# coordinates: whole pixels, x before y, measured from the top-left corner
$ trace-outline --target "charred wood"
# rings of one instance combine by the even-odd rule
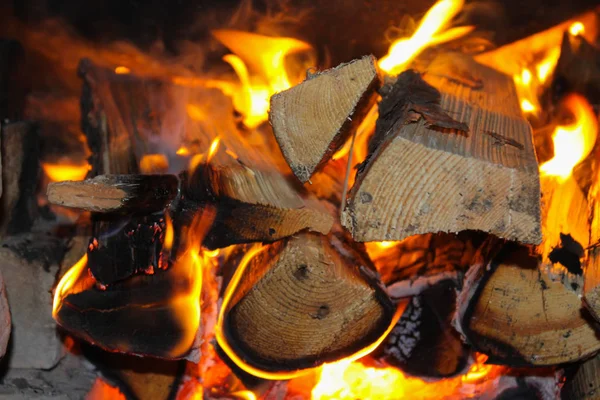
[[[441,378],[455,375],[459,373],[466,367],[470,352],[469,347],[463,343],[460,336],[451,324],[456,304],[456,285],[450,281],[444,281],[432,287],[413,297],[394,328],[382,346],[383,358],[387,363],[396,366],[412,375]]]
[[[471,59],[454,53],[437,58],[424,73],[425,82],[414,70],[401,74],[393,85],[385,88],[376,132],[369,145],[370,154],[359,170],[343,214],[343,223],[357,241],[400,240],[412,235],[436,232],[457,232],[469,229],[482,230],[507,239],[536,244],[541,241],[539,173],[529,123],[523,118],[512,79],[494,70],[476,63]]]

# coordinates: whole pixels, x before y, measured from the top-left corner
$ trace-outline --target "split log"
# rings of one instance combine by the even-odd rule
[[[89,211],[107,213],[134,213],[139,212],[150,213],[163,210],[176,195],[178,190],[178,178],[173,175],[100,175],[84,181],[69,181],[50,183],[47,190],[48,202],[63,206],[77,208]]]
[[[220,320],[222,337],[217,333],[219,343],[225,351],[233,348],[237,355],[254,367],[264,371],[290,371],[312,367],[348,356],[375,342],[389,328],[394,312],[394,306],[377,280],[374,270],[368,261],[334,236],[327,237],[315,234],[301,234],[264,248],[236,273],[228,287]]]
[[[587,201],[573,177],[563,181],[548,176],[542,178],[543,199],[542,221],[543,243],[536,249],[507,245],[498,254],[482,257],[468,273],[458,303],[456,325],[474,348],[489,355],[492,362],[514,365],[550,365],[581,360],[600,350],[600,340],[596,334],[597,325],[581,304],[581,298],[583,283],[581,261],[588,243]]]
[[[301,197],[302,189],[293,187],[278,171],[253,170],[238,162],[234,162],[222,166],[210,164],[197,168],[186,191],[188,197],[202,204],[214,204],[217,208],[217,214],[213,225],[203,242],[204,246],[211,249],[242,243],[262,241],[269,242],[282,239],[305,229],[326,234],[332,229],[333,217],[314,200]]]
[[[8,122],[1,125],[1,160],[2,186],[0,234],[13,234],[27,232],[33,224],[38,212],[36,194],[40,169],[39,158],[39,137],[37,126],[30,122]]]
[[[451,321],[455,310],[456,300],[456,287],[453,281],[444,281],[426,290],[419,295],[413,297],[401,317],[382,345],[383,359],[388,363],[395,366],[412,375],[441,378],[455,375],[463,371],[467,364],[470,352],[468,346],[463,343],[460,336],[452,326]]]
[[[370,141],[368,158],[359,169],[343,215],[343,223],[357,241],[400,240],[412,235],[434,232],[455,232],[471,229],[485,231],[507,239],[536,244],[541,241],[539,173],[529,123],[523,118],[512,79],[464,56],[451,54],[437,58],[423,76],[430,86],[411,70],[401,74],[380,103],[380,114],[375,135]]]
[[[597,355],[592,358],[583,362],[578,365],[567,367],[565,374],[566,381],[561,392],[561,399],[566,400],[570,400],[597,399],[600,392],[600,355]]]
[[[583,302],[586,307],[598,322],[600,319],[600,167],[598,157],[600,151],[600,147],[597,146],[592,155],[594,159],[593,174],[594,182],[588,194],[590,230],[589,231],[589,247],[586,260],[584,275]]]
[[[292,88],[271,97],[270,114],[270,121],[273,127],[273,131],[285,158],[295,175],[303,183],[308,181],[313,173],[325,163],[344,142],[361,121],[375,101],[380,83],[375,59],[372,55],[365,57],[316,74],[309,74],[307,80]]]

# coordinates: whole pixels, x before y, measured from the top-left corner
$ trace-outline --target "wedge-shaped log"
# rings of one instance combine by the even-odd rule
[[[80,181],[69,181],[50,183],[47,190],[48,201],[54,204],[96,212],[112,213],[117,212],[132,212],[141,211],[148,213],[162,210],[177,195],[178,185],[178,178],[173,175],[100,175],[91,179]]]
[[[449,54],[434,61],[423,76],[430,86],[411,70],[401,74],[380,104],[380,114],[375,135],[370,142],[370,154],[359,170],[343,215],[343,223],[357,241],[400,240],[411,235],[435,232],[456,232],[469,229],[485,231],[507,239],[536,244],[541,240],[540,217],[540,189],[538,168],[533,145],[531,127],[521,114],[515,88],[511,78],[481,65],[464,56]]]
[[[394,306],[380,285],[367,260],[334,236],[328,237],[316,234],[302,234],[271,245],[253,257],[238,276],[234,277],[228,292],[230,296],[223,305],[225,311],[222,320],[223,331],[230,347],[235,349],[239,356],[255,368],[265,371],[291,371],[315,366],[348,356],[375,342],[389,328],[394,312]]]
[[[200,203],[216,204],[217,214],[214,224],[204,240],[204,245],[211,249],[228,246],[232,244],[262,241],[270,242],[284,238],[305,229],[325,234],[329,232],[333,224],[333,217],[315,201],[300,196],[301,188],[296,189],[279,172],[251,169],[237,162],[215,165],[211,164],[197,168],[191,180],[192,184],[187,189],[187,197]]]
[[[600,355],[597,355],[592,358],[578,365],[571,366],[566,369],[566,373],[567,379],[561,391],[561,399],[568,400],[596,399],[600,390]]]
[[[271,98],[270,119],[275,136],[284,156],[292,170],[301,182],[307,182],[315,171],[330,158],[358,125],[375,100],[380,81],[374,56],[365,57],[310,76],[306,81],[288,90],[275,95]]]
[[[458,327],[475,350],[488,354],[491,362],[519,366],[529,365],[546,366],[581,360],[600,350],[600,342],[591,316],[582,309],[581,301],[576,291],[568,287],[560,280],[554,280],[548,271],[539,267],[539,259],[528,248],[511,245],[505,248],[489,262],[476,265],[468,272],[463,289],[458,299],[457,319]]]

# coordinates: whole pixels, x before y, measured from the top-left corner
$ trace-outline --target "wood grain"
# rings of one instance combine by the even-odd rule
[[[435,232],[456,232],[469,229],[482,230],[507,239],[536,244],[541,242],[539,173],[533,145],[531,127],[522,115],[512,79],[489,68],[480,65],[465,56],[450,54],[435,60],[424,76],[425,80],[441,92],[441,107],[453,118],[468,125],[469,132],[445,131],[427,127],[427,121],[406,109],[404,118],[396,116],[393,121],[379,121],[374,139],[378,144],[357,174],[356,182],[350,193],[350,198],[343,214],[343,223],[357,241],[400,240],[411,235]],[[467,76],[467,82],[481,82],[477,87],[455,77]]]
[[[313,75],[309,75],[306,81],[290,89],[275,95],[271,98],[270,119],[276,139],[286,160],[294,173],[302,183],[307,182],[312,174],[330,158],[358,125],[375,100],[376,92],[380,82],[374,56],[365,57]]]
[[[327,237],[315,234],[301,234],[281,242],[277,242],[254,258],[245,270],[226,311],[224,330],[245,360],[255,366],[267,371],[290,370],[314,366],[350,355],[378,339],[389,326],[394,310],[392,303],[378,283],[373,272],[368,272],[368,260],[354,258],[354,253],[333,236]]]

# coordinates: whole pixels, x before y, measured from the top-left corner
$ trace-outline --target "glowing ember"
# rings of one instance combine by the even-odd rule
[[[69,180],[74,181],[84,180],[88,172],[92,167],[87,163],[78,165],[68,164],[64,164],[42,163],[42,167],[46,175],[51,181],[56,182]]]
[[[176,151],[176,154],[182,156],[186,156],[190,155],[190,152],[188,148],[183,146]]]
[[[463,382],[474,383],[480,380],[485,378],[495,367],[491,365],[487,365],[484,363],[488,360],[488,356],[484,354],[476,354],[476,361],[471,367],[468,372],[464,375],[462,377]]]
[[[540,171],[546,175],[555,176],[560,180],[564,180],[569,177],[574,167],[586,157],[592,149],[596,140],[598,128],[598,122],[592,108],[585,98],[579,95],[573,94],[567,97],[564,101],[564,105],[573,115],[574,119],[574,123],[564,126],[558,126],[553,133],[554,150],[555,154],[553,158],[540,166]]]
[[[470,27],[464,27],[446,31],[442,34],[440,34],[452,19],[461,9],[464,3],[462,0],[440,0],[427,12],[415,32],[410,38],[399,39],[392,44],[387,55],[380,59],[379,64],[381,69],[391,74],[397,74],[406,68],[409,63],[428,46],[456,39],[470,32],[474,28]]]
[[[127,67],[123,66],[119,66],[115,68],[115,73],[118,74],[128,74],[132,71]]]
[[[569,28],[569,33],[573,36],[583,35],[585,33],[585,29],[584,24],[578,21],[572,24]]]
[[[243,89],[233,94],[233,100],[236,108],[244,117],[244,123],[252,129],[268,119],[269,98],[274,94],[287,89],[292,86],[285,67],[285,57],[291,54],[308,51],[312,49],[310,45],[297,39],[280,37],[270,37],[246,32],[227,30],[217,30],[213,32],[217,39],[231,50],[234,54],[225,56],[224,60],[231,65],[240,80]]]

